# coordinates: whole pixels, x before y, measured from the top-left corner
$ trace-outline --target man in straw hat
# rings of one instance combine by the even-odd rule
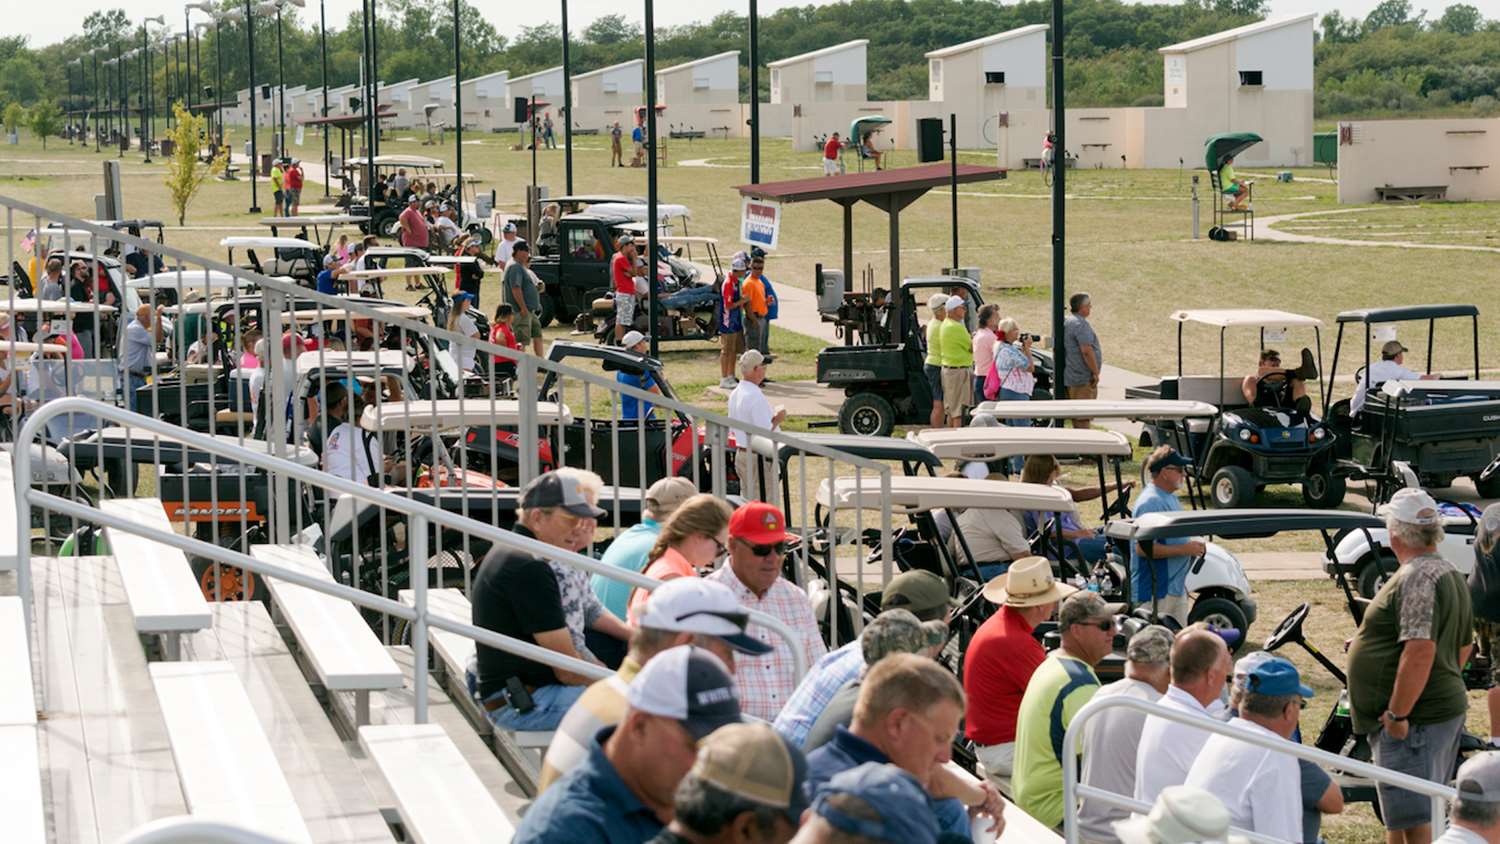
[[[1218,799],[1204,790],[1188,786],[1172,786],[1162,791],[1148,815],[1137,815],[1127,820],[1116,821],[1112,826],[1121,844],[1200,844],[1225,841],[1230,824],[1229,813]],[[1233,836],[1227,839],[1232,844],[1244,841],[1243,837]]]
[[[1064,812],[1061,753],[1077,752],[1077,748],[1057,748],[1053,737],[1064,734],[1070,722],[1100,687],[1093,667],[1112,651],[1116,622],[1113,613],[1097,592],[1080,591],[1068,596],[1059,607],[1058,622],[1062,648],[1051,653],[1031,676],[1017,716],[1014,788],[1017,805],[1037,820],[1053,828],[1061,827]]]
[[[1061,600],[1078,590],[1053,578],[1050,560],[1034,556],[1015,561],[1007,573],[990,580],[983,591],[986,599],[1001,609],[983,623],[972,638],[965,656],[963,682],[968,702],[965,720],[965,735],[976,744],[977,755],[992,783],[1008,794],[1013,771],[1018,710],[1033,672],[1047,659],[1043,647],[1032,635],[1036,625],[1051,618]]]

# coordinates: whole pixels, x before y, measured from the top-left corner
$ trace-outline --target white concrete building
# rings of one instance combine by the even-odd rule
[[[866,100],[868,39],[858,39],[770,63],[770,104],[799,104],[860,102]]]
[[[708,132],[710,137],[744,137],[746,126],[742,118],[739,90],[739,51],[729,51],[715,55],[656,70],[657,102],[667,106],[666,119],[671,126]]]
[[[477,77],[464,79],[461,85],[461,96],[465,127],[491,131],[514,126],[513,107],[508,94],[509,72],[503,70]]]
[[[618,121],[623,126],[633,125],[633,110],[644,102],[644,59],[635,59],[630,61],[575,75],[571,79],[573,116],[572,121],[573,128],[598,129]]]
[[[518,77],[511,78],[508,83],[508,96],[512,99],[520,97],[529,97],[534,94],[540,99],[546,99],[560,107],[563,93],[563,70],[560,65],[555,67]]]
[[[1338,124],[1338,196],[1340,203],[1366,203],[1380,201],[1382,192],[1435,195],[1440,191],[1446,199],[1457,201],[1500,201],[1500,167],[1495,164],[1500,155],[1500,119],[1484,119],[1425,119],[1354,121]]]
[[[455,123],[453,110],[454,92],[454,76],[450,75],[441,78],[419,82],[410,89],[410,108],[415,129],[426,131],[427,125],[426,109],[428,105],[436,106],[432,111],[431,121],[433,127],[443,126],[452,127]]]
[[[378,102],[381,108],[393,111],[395,115],[387,124],[390,128],[401,129],[409,129],[420,124],[420,118],[413,114],[411,104],[411,91],[420,81],[416,77],[398,82],[381,84],[377,89]]]
[[[929,72],[929,102],[942,104],[941,114],[929,115],[943,117],[950,112],[957,114],[959,145],[971,148],[995,144],[998,115],[1002,112],[1046,109],[1047,66],[1046,61],[1048,25],[1036,24],[999,33],[926,53]]]

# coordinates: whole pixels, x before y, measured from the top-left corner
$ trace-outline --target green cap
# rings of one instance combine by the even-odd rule
[[[957,606],[958,600],[951,596],[947,582],[941,577],[929,571],[914,569],[899,574],[890,581],[882,595],[881,604],[882,611],[897,608],[905,609],[916,615],[919,619],[930,620],[943,618],[950,607]]]
[[[922,622],[910,611],[903,609],[891,609],[883,612],[866,625],[860,640],[861,650],[866,665],[872,665],[887,656],[896,653],[917,653],[926,648],[943,646],[948,637],[947,625],[939,621]]]

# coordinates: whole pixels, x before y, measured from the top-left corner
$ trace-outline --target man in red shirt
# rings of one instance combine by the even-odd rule
[[[633,238],[629,235],[622,235],[617,242],[618,250],[611,260],[611,274],[614,293],[616,322],[614,328],[616,344],[621,344],[625,334],[634,328],[636,297],[636,277],[643,273],[636,265],[637,252]]]
[[[823,154],[823,168],[825,176],[832,176],[837,174],[842,146],[838,132],[833,132],[829,137],[824,147]]]
[[[398,220],[400,228],[400,239],[403,246],[417,248],[426,249],[429,243],[428,234],[428,224],[420,209],[420,197],[414,192],[409,196],[407,207],[400,215]]]
[[[1052,617],[1060,601],[1077,590],[1054,579],[1049,560],[1032,556],[1015,561],[1007,573],[991,580],[984,589],[984,598],[1002,607],[977,629],[965,655],[963,683],[967,700],[965,735],[976,744],[977,755],[992,782],[1006,794],[1011,794],[1010,781],[1013,770],[1018,709],[1032,674],[1046,658],[1045,651],[1032,634],[1035,625]]]
[[[304,174],[298,159],[290,159],[290,163],[283,176],[284,186],[284,211],[289,216],[297,216],[300,208],[300,196],[304,182]]]

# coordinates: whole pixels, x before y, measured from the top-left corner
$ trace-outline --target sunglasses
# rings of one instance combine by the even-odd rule
[[[1081,626],[1095,628],[1103,632],[1113,632],[1116,628],[1116,621],[1112,618],[1093,622],[1087,622],[1081,623]]]
[[[716,538],[718,537],[707,536],[710,540],[714,542],[716,548],[715,555],[716,559],[721,558],[728,554],[729,550],[727,546]]]
[[[742,539],[735,539],[749,549],[753,555],[760,557],[766,557],[774,554],[778,556],[785,556],[787,549],[787,543],[784,541],[773,544],[752,544]]]

